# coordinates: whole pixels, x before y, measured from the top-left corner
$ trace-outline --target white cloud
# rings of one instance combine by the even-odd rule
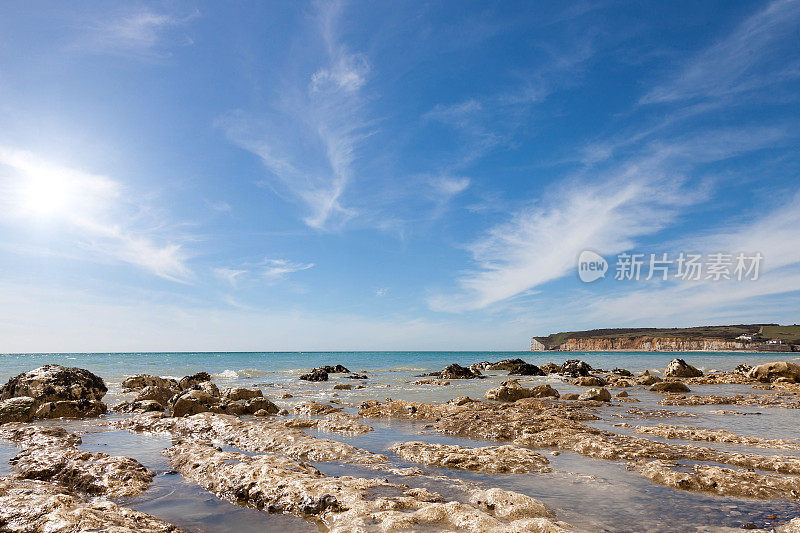
[[[276,108],[261,118],[239,111],[230,114],[219,121],[231,141],[259,156],[272,175],[264,184],[276,191],[304,204],[309,212],[303,219],[308,226],[318,229],[339,228],[357,213],[343,203],[343,196],[354,175],[354,166],[361,141],[369,135],[363,109],[365,101],[361,93],[371,69],[365,55],[351,53],[338,37],[337,27],[342,4],[334,2],[320,5],[317,32],[322,40],[325,52],[323,65],[306,79],[286,83]]]
[[[459,311],[479,309],[516,296],[571,272],[581,251],[589,249],[605,254],[615,254],[633,247],[637,239],[668,227],[685,208],[706,198],[708,193],[703,185],[694,184],[691,189],[684,187],[687,174],[698,165],[721,160],[771,144],[786,134],[782,130],[759,129],[749,131],[723,130],[667,143],[655,142],[642,148],[637,156],[613,165],[607,170],[565,182],[531,206],[514,213],[510,220],[490,228],[484,236],[468,247],[478,268],[467,272],[457,280],[460,290],[454,294],[435,295],[427,300],[431,308],[440,311]]]
[[[166,44],[191,44],[191,39],[183,34],[180,39],[170,36],[170,31],[184,26],[200,14],[195,12],[182,16],[147,8],[125,9],[100,15],[84,29],[84,33],[72,47],[77,50],[100,54],[118,54],[148,56],[165,55],[160,51]]]
[[[32,153],[12,148],[0,146],[0,186],[2,213],[0,220],[8,224],[25,226],[44,221],[58,223],[58,229],[70,229],[77,237],[74,245],[93,252],[101,259],[110,258],[140,267],[161,277],[175,281],[184,281],[192,273],[186,264],[187,256],[181,245],[173,243],[158,244],[143,230],[137,230],[118,220],[130,198],[124,198],[122,185],[111,178],[51,163]]]
[[[676,79],[653,89],[642,98],[641,103],[661,103],[693,98],[720,97],[743,93],[800,75],[796,68],[787,67],[785,59],[796,50],[796,30],[800,14],[800,3],[796,0],[775,0],[767,6],[748,18],[731,34],[700,53],[686,64]]]
[[[388,288],[380,288],[376,290],[375,294],[377,297],[381,297],[385,296],[388,292]]]
[[[283,278],[293,273],[309,269],[315,266],[314,263],[297,263],[282,259],[271,259],[266,261],[267,268],[264,271],[264,275],[267,279],[274,280]]]
[[[227,282],[233,287],[237,285],[239,278],[243,276],[249,272],[244,270],[220,267],[221,268],[213,268],[212,271],[217,277]]]
[[[448,199],[463,192],[470,186],[471,182],[470,178],[464,177],[458,177],[442,176],[433,179],[431,182],[434,189],[446,199]]]

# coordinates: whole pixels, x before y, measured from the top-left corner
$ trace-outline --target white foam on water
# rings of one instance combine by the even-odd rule
[[[219,373],[212,374],[213,377],[221,379],[225,379],[229,380],[234,379],[238,379],[239,375],[235,370],[227,369]]]

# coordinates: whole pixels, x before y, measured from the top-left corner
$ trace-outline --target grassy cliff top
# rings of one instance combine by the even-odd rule
[[[616,338],[650,336],[655,337],[672,337],[698,339],[708,338],[732,340],[743,334],[760,334],[757,338],[769,339],[778,338],[789,344],[800,344],[800,325],[783,326],[776,324],[743,324],[741,325],[707,326],[684,328],[627,328],[599,329],[584,331],[561,332],[542,337],[534,337],[547,347],[552,348],[563,343],[568,339],[589,338]]]

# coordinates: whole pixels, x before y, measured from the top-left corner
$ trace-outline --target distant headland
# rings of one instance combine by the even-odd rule
[[[684,328],[625,328],[603,329],[554,333],[547,336],[531,338],[531,351],[700,351],[788,352],[800,351],[800,325],[756,324],[744,324],[740,325],[707,326]]]

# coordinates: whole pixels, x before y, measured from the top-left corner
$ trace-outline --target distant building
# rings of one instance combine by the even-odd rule
[[[775,345],[779,344],[783,344],[783,340],[779,339],[771,339],[767,341],[766,340],[766,344],[771,344]]]
[[[545,345],[541,342],[539,341],[535,338],[531,338],[531,346],[530,350],[533,351],[545,351],[546,349]]]

